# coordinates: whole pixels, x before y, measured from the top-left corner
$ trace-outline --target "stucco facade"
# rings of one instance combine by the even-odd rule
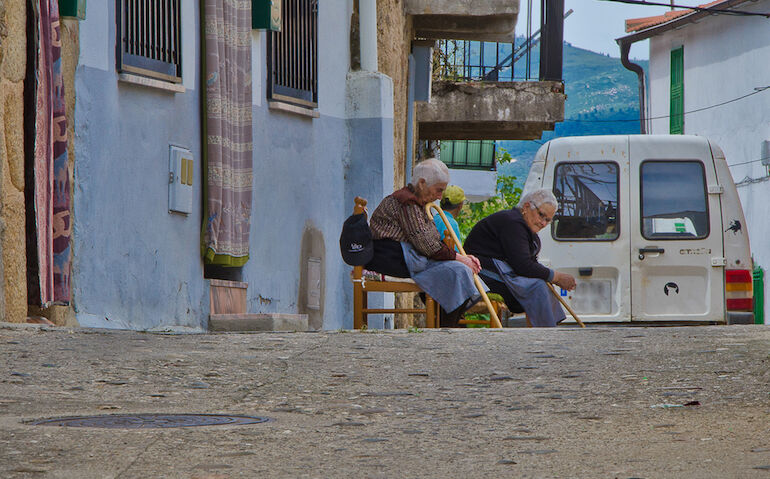
[[[74,197],[73,202],[73,253],[72,278],[74,312],[81,326],[145,329],[182,326],[197,329],[206,329],[207,292],[200,257],[201,177],[200,168],[195,168],[193,213],[188,216],[168,213],[168,169],[170,144],[189,148],[199,166],[201,145],[198,43],[199,13],[189,2],[183,2],[181,21],[184,93],[178,93],[120,81],[116,72],[115,51],[115,2],[88,2],[85,20],[80,22],[80,53],[76,76]]]
[[[80,24],[82,50],[77,75],[74,262],[75,312],[80,325],[140,329],[177,328],[206,329],[208,314],[208,287],[200,257],[201,172],[195,168],[193,213],[187,216],[167,212],[169,144],[191,149],[197,165],[201,157],[200,87],[198,50],[199,12],[189,4],[182,12],[184,93],[177,93],[119,81],[115,72],[113,4],[90,2],[85,20]],[[318,104],[316,118],[276,108],[267,98],[266,33],[252,31],[253,196],[249,260],[242,269],[242,281],[248,283],[247,310],[251,313],[307,314],[310,329],[352,327],[349,270],[339,259],[337,243],[341,221],[351,212],[354,195],[364,195],[375,205],[394,185],[393,138],[393,84],[387,76],[378,73],[350,72],[351,1],[322,3],[318,16]],[[320,309],[307,305],[308,261],[321,261]]]
[[[201,162],[200,14],[194,2],[182,2],[181,23],[183,66],[181,90],[117,74],[115,50],[115,2],[88,2],[85,19],[62,19],[62,52],[69,132],[69,159],[73,176],[72,305],[41,310],[27,301],[24,178],[24,84],[26,73],[26,1],[5,0],[0,3],[0,169],[2,176],[2,279],[4,287],[0,311],[5,321],[24,322],[29,314],[45,316],[57,323],[106,328],[206,330],[209,310],[209,289],[200,255],[202,179]],[[404,181],[406,92],[394,92],[393,82],[386,74],[351,70],[351,25],[354,2],[325,2],[319,10],[318,59],[318,107],[314,118],[271,107],[266,94],[266,33],[252,31],[254,173],[250,260],[242,269],[242,280],[249,284],[247,306],[252,313],[307,313],[311,329],[352,327],[348,269],[338,259],[339,224],[350,213],[355,195],[364,195],[374,204]],[[189,148],[195,161],[193,210],[189,216],[168,212],[168,154],[170,145]],[[382,11],[396,21],[385,34],[399,36],[399,51],[381,56],[400,79],[398,88],[405,91],[406,70],[398,65],[408,54],[407,20],[401,7]],[[321,261],[321,308],[307,305],[308,260]],[[394,129],[394,98],[399,104],[401,123]],[[394,137],[402,144],[394,162]]]
[[[684,58],[684,133],[702,135],[716,142],[724,151],[733,177],[736,182],[746,218],[755,263],[767,270],[770,266],[770,226],[766,220],[767,200],[770,196],[770,178],[767,167],[761,163],[763,141],[770,141],[770,90],[758,91],[754,89],[770,86],[770,66],[766,60],[770,55],[770,27],[765,18],[714,15],[650,38],[650,58],[648,96],[649,102],[650,132],[656,134],[669,134],[670,66],[671,51],[683,46]],[[762,1],[740,6],[741,10],[767,13],[770,2]],[[770,315],[770,305],[765,301],[765,319]],[[752,93],[756,93],[744,99],[739,98]]]

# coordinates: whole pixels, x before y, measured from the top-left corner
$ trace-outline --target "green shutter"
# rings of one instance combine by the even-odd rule
[[[440,142],[440,158],[447,166],[451,166],[454,153],[454,141],[447,141],[445,140]]]
[[[441,160],[451,168],[463,169],[486,170],[495,170],[495,140],[445,140],[441,142]]]
[[[271,31],[281,31],[282,11],[282,0],[252,0],[252,29],[266,30]]]
[[[61,17],[72,17],[77,18],[80,20],[85,20],[86,4],[86,0],[60,0],[58,6],[59,4],[59,12]]]
[[[670,134],[684,134],[684,76],[683,53],[683,46],[671,51],[671,71],[670,75],[671,79],[670,104]]]

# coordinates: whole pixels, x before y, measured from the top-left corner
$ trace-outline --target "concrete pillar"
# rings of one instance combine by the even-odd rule
[[[368,200],[369,209],[371,213],[384,197],[392,193],[394,181],[394,125],[393,82],[391,78],[379,72],[363,71],[351,71],[347,77],[347,94],[346,115],[348,119],[350,143],[345,175],[345,199],[346,211],[351,210],[354,196],[362,196]],[[324,329],[352,328],[352,296],[347,296],[353,292],[347,277],[342,282],[346,285],[345,294],[351,312],[345,318],[327,318],[323,325]],[[388,299],[379,294],[369,294],[369,308],[377,308],[394,304]],[[370,316],[369,327],[375,329],[385,326],[382,316]]]
[[[562,81],[563,57],[563,36],[564,14],[564,0],[550,0],[545,2],[543,10],[541,12],[541,37],[540,60],[540,81]]]
[[[362,71],[370,71],[374,72],[378,71],[377,27],[377,11],[376,0],[359,0],[359,18],[361,65]]]

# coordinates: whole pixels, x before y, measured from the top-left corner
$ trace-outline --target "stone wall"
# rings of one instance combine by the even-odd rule
[[[0,297],[0,316],[4,321],[25,322],[28,314],[27,300],[24,177],[25,162],[24,141],[24,82],[26,74],[27,51],[26,44],[26,0],[0,0],[0,173],[2,180],[0,215],[0,241],[3,265],[0,271],[0,282],[5,290]],[[74,78],[79,49],[78,38],[78,24],[76,20],[64,19],[62,23],[62,49],[68,122],[70,175],[74,158]],[[74,324],[74,316],[70,307],[54,307],[44,311],[36,309],[32,313],[43,315],[58,324]]]
[[[393,79],[394,91],[394,188],[399,188],[405,185],[406,150],[408,117],[408,59],[411,49],[411,42],[414,36],[411,18],[405,14],[404,0],[377,0],[378,37],[378,70]]]
[[[2,248],[2,284],[5,292],[0,296],[2,321],[25,322],[27,313],[25,220],[24,181],[24,81],[26,70],[26,0],[0,0],[0,173],[2,180],[0,195],[0,244]]]

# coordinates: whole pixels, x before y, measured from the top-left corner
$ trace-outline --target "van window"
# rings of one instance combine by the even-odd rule
[[[584,163],[560,163],[555,170],[553,192],[559,203],[559,209],[555,215],[552,225],[552,237],[557,240],[587,240],[610,241],[617,239],[619,235],[618,199],[619,193],[618,164],[609,162],[588,162]]]
[[[647,239],[699,239],[709,236],[709,218],[704,166],[700,161],[647,161],[641,164],[641,207],[642,235]]]

